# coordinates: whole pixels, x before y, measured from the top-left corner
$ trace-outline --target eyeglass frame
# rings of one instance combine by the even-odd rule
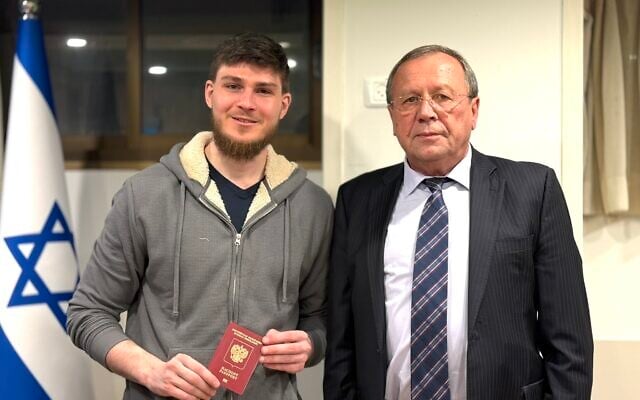
[[[422,95],[412,94],[411,95],[399,96],[388,103],[388,106],[394,107],[398,112],[405,113],[413,112],[417,110],[423,102],[427,101],[434,111],[440,111],[446,113],[452,112],[463,100],[463,99],[456,102],[450,108],[446,109],[436,102],[431,95],[427,97],[423,97]],[[397,102],[413,97],[416,97],[418,101],[415,104],[415,109],[413,108],[414,103],[406,104],[401,102],[399,107]],[[465,97],[471,99],[475,98],[467,94],[462,94],[452,93],[452,97]],[[436,92],[433,96],[442,95],[453,101],[448,94],[441,92]],[[410,108],[403,110],[398,108],[403,106]]]

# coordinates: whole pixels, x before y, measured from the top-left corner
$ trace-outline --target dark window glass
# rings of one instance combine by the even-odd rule
[[[308,134],[309,130],[309,105],[311,52],[310,45],[310,4],[304,1],[256,0],[203,2],[194,0],[145,0],[142,5],[143,25],[143,133],[148,134],[161,134],[204,130],[210,127],[209,111],[205,104],[203,95],[213,48],[230,36],[247,31],[256,31],[267,34],[282,44],[289,58],[291,87],[293,99],[292,107],[280,126],[280,133]]]
[[[188,140],[195,132],[210,129],[210,112],[204,101],[204,87],[213,50],[220,41],[239,33],[250,31],[267,34],[282,44],[290,60],[293,103],[274,140],[277,150],[294,161],[320,161],[321,17],[322,2],[314,0],[241,0],[234,1],[156,0],[57,0],[40,4],[57,116],[66,159],[71,167],[137,167],[155,161],[175,143]],[[18,1],[7,1],[0,4],[0,71],[5,125],[7,116],[12,66],[18,21]],[[150,67],[166,67],[165,74],[151,74]],[[68,39],[80,39],[80,47],[72,47]]]
[[[81,1],[73,0],[57,0],[53,2],[44,2],[41,11],[52,86],[59,129],[62,135],[90,135],[103,136],[124,134],[127,113],[126,88],[126,33],[125,29],[126,7],[124,1],[106,0]]]

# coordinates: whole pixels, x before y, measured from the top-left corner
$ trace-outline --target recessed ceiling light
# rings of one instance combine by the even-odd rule
[[[153,75],[162,75],[166,74],[167,70],[168,69],[164,66],[157,65],[155,66],[151,66],[148,70],[149,73]]]
[[[294,69],[297,65],[298,64],[296,60],[291,58],[289,58],[288,61],[288,65],[290,69]]]
[[[73,38],[69,38],[66,43],[67,47],[77,48],[81,48],[86,46],[87,42],[86,40],[82,38],[75,37]]]
[[[279,43],[283,49],[287,49],[290,48],[291,45],[290,42],[284,41],[283,41],[279,42]]]

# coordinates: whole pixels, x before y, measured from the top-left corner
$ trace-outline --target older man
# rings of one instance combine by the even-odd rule
[[[325,368],[325,400],[374,399],[590,399],[593,345],[580,256],[573,238],[568,210],[558,181],[552,169],[535,163],[511,161],[482,154],[469,145],[471,131],[475,128],[480,104],[476,79],[471,67],[459,53],[446,47],[433,45],[416,48],[404,56],[390,72],[387,89],[388,109],[393,125],[393,132],[405,153],[405,162],[359,176],[340,188],[337,200],[329,277],[328,347]]]

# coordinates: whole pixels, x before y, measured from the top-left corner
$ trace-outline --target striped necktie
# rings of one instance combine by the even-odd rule
[[[448,269],[448,212],[442,196],[442,186],[449,178],[432,178],[424,180],[422,184],[427,186],[431,192],[422,212],[416,242],[413,277],[411,317],[411,400],[426,399],[450,399],[448,375],[447,342],[447,291]]]

